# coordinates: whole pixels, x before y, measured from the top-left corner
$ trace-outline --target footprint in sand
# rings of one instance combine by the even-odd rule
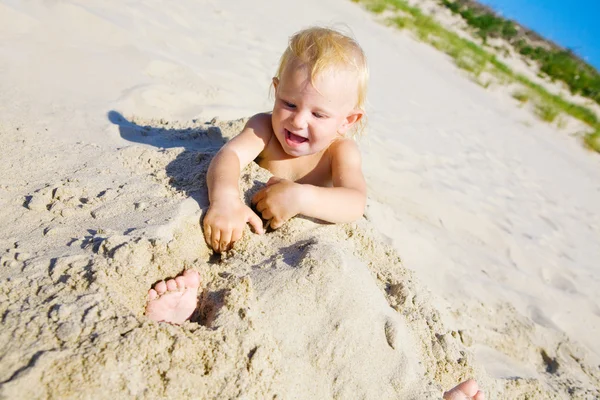
[[[402,342],[401,340],[399,327],[397,321],[387,317],[384,326],[384,331],[387,341],[389,345],[392,349],[399,349]]]
[[[158,322],[166,322],[174,324],[182,324],[190,318],[197,306],[197,297],[200,281],[199,272],[192,270],[186,270],[183,274],[173,279],[158,282],[148,293],[148,302],[146,306],[146,316],[151,319]]]

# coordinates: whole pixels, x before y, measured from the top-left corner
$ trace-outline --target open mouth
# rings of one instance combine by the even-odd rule
[[[286,141],[288,141],[288,143],[295,144],[301,144],[308,141],[308,138],[303,137],[292,133],[286,129],[285,131],[286,137]]]

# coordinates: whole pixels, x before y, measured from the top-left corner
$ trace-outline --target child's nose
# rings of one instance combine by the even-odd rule
[[[297,112],[293,115],[292,120],[292,124],[295,129],[304,129],[306,126],[307,122],[306,118],[303,113],[299,112]]]

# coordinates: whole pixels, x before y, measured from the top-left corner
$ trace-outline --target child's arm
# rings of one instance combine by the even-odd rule
[[[240,171],[256,157],[265,147],[271,137],[270,114],[257,114],[250,119],[240,134],[236,136],[223,146],[211,162],[207,174],[207,182],[210,205],[203,222],[204,234],[207,243],[216,251],[224,251],[229,249],[233,243],[241,238],[246,223],[250,223],[256,233],[263,233],[262,221],[252,210],[241,201],[239,191],[239,183]]]
[[[275,229],[281,226],[289,219],[299,214],[335,223],[348,222],[354,221],[363,215],[366,202],[366,184],[362,173],[360,152],[356,143],[350,140],[342,140],[334,143],[330,146],[332,179],[333,187],[321,187],[312,185],[295,183],[289,180],[277,178],[271,178],[266,187],[254,196],[253,201],[256,205],[257,210],[262,213],[263,218],[270,220],[270,226]]]

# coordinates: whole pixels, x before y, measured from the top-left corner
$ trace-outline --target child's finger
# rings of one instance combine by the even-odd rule
[[[232,244],[240,240],[243,234],[243,230],[241,229],[234,229],[232,233],[232,235],[231,240]]]
[[[270,223],[271,228],[275,230],[282,226],[284,222],[280,219],[276,218],[274,218],[270,220],[271,224]]]
[[[274,216],[271,210],[267,208],[262,213],[263,220],[264,219],[269,220],[273,218]]]
[[[250,224],[256,234],[263,234],[264,232],[261,218],[256,214],[254,212],[250,211],[248,214],[247,222]]]
[[[267,188],[264,188],[260,190],[252,197],[251,203],[252,201],[252,204],[256,204],[260,202],[265,196],[266,194],[265,189]]]
[[[220,237],[221,233],[220,230],[215,230],[213,233],[211,240],[211,244],[214,251],[219,252],[220,252],[220,246],[219,248],[220,242]]]
[[[233,233],[229,230],[230,231],[222,231],[221,233],[220,242],[219,240],[220,246],[219,244],[220,251],[227,251],[231,242],[231,233]]]
[[[273,176],[267,181],[266,185],[267,187],[277,183],[284,179],[274,176]]]
[[[205,223],[204,224],[204,235],[206,243],[210,246],[211,246],[212,241],[211,228],[209,224]]]
[[[262,213],[263,210],[267,208],[266,201],[262,200],[258,202],[255,205],[256,210]]]

